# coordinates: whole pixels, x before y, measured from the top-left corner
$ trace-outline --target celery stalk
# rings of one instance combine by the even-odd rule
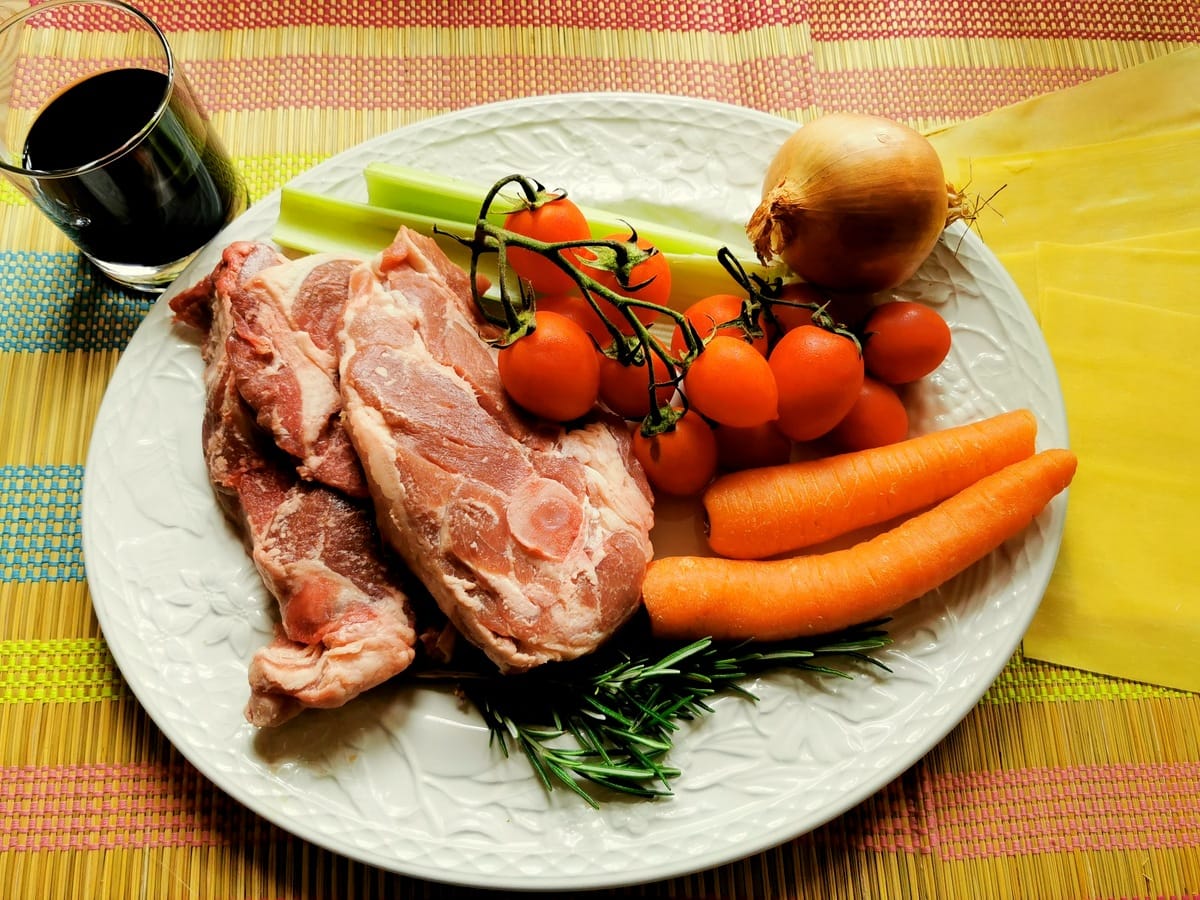
[[[451,216],[464,221],[475,221],[482,203],[490,187],[476,185],[464,180],[389,163],[371,162],[364,171],[369,203],[378,206],[436,216]],[[724,244],[708,236],[581,205],[581,209],[592,228],[592,237],[601,238],[611,234],[627,234],[630,226],[664,253],[692,255],[716,255]],[[488,219],[502,225],[502,214]],[[510,190],[514,197],[518,191],[515,186]]]
[[[452,239],[435,234],[435,228],[469,240],[474,231],[474,223],[440,218],[344,200],[285,186],[281,191],[280,210],[272,238],[284,248],[306,253],[335,252],[370,257],[380,252],[390,244],[402,226],[436,239],[444,251],[459,265],[469,266],[470,251]]]
[[[473,233],[482,193],[470,208],[472,219],[462,220],[440,213],[436,207],[438,188],[416,190],[413,204],[391,209],[375,202],[362,203],[338,199],[287,186],[282,190],[279,216],[272,236],[283,248],[306,253],[327,252],[349,253],[368,258],[386,248],[402,225],[434,238],[454,262],[466,269],[470,264],[470,251],[451,238],[435,233],[435,228],[469,240]],[[714,293],[737,293],[741,290],[722,266],[716,254],[721,245],[693,235],[668,246],[685,247],[683,252],[667,250],[656,244],[670,262],[672,277],[671,305],[681,311],[695,301]],[[771,273],[758,263],[741,260],[747,271],[769,277]],[[495,271],[490,254],[481,260],[480,272],[494,278]],[[462,198],[448,202],[447,210],[463,214],[467,208]],[[645,232],[637,226],[650,240],[655,226],[647,224]]]
[[[482,204],[489,189],[454,177],[389,163],[371,162],[363,169],[367,192],[367,202],[375,206],[443,219],[473,223],[477,220]],[[498,207],[488,220],[498,225],[503,223],[505,205]]]
[[[663,252],[670,264],[671,280],[670,306],[681,312],[696,301],[717,293],[728,293],[741,296],[745,293],[719,262],[715,255]],[[772,273],[757,263],[750,263],[743,260],[742,264],[749,273],[770,277]]]

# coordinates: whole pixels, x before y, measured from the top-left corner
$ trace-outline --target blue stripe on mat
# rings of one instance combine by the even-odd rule
[[[50,582],[83,581],[84,575],[81,546],[80,501],[84,468],[79,465],[42,466],[0,466],[0,582]]]
[[[94,272],[88,263],[75,253],[0,251],[0,351],[22,351],[27,352],[123,349],[154,302],[154,297],[123,291]]]

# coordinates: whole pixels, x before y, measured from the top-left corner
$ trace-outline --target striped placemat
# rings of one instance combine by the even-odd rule
[[[815,0],[787,2],[521,0],[396,2],[149,0],[141,5],[162,24],[257,199],[330,155],[397,126],[491,100],[574,91],[650,91],[738,103],[798,121],[838,108],[878,112],[927,130],[1200,42],[1200,6],[1193,0],[1083,0],[1046,4],[1032,0]],[[150,302],[101,281],[14,190],[0,185],[0,837],[0,897],[338,898],[457,897],[473,893],[385,873],[292,838],[224,795],[185,761],[142,712],[112,661],[91,608],[81,557],[79,501],[90,428],[112,369]],[[932,752],[880,793],[823,828],[751,859],[673,881],[608,893],[626,896],[809,898],[922,897],[1200,898],[1200,697],[1025,660],[1018,652],[968,717]]]

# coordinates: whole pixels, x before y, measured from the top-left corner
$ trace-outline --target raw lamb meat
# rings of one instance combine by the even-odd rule
[[[329,255],[316,255],[264,268],[230,294],[233,328],[227,346],[240,394],[255,411],[259,424],[271,432],[278,446],[300,460],[299,475],[337,488],[352,496],[365,497],[367,493],[361,467],[341,423],[335,339],[338,320],[347,295],[349,275],[359,260]]]
[[[625,424],[601,420],[573,429],[537,426],[512,406],[500,385],[494,351],[479,337],[486,328],[471,296],[466,274],[451,264],[433,241],[403,229],[387,251],[354,272],[338,342],[345,423],[364,467],[383,534],[423,582],[448,618],[504,671],[522,671],[548,661],[574,658],[596,648],[637,610],[643,573],[652,553],[649,534],[653,521],[650,491],[640,467],[632,458]]]
[[[405,669],[415,657],[415,619],[394,567],[381,545],[370,505],[322,485],[300,480],[293,461],[276,446],[271,435],[256,424],[254,413],[241,395],[229,347],[235,344],[233,297],[260,273],[287,264],[269,245],[240,243],[228,247],[213,274],[171,302],[177,318],[207,332],[204,345],[206,401],[202,438],[210,479],[226,514],[240,527],[260,576],[280,606],[281,622],[274,642],[256,653],[248,670],[252,694],[246,709],[247,720],[260,727],[280,724],[307,707],[337,707]]]

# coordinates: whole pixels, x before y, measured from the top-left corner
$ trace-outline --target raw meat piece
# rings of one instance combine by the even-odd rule
[[[572,429],[535,425],[511,404],[500,385],[494,352],[479,336],[486,328],[471,298],[466,275],[448,261],[434,242],[404,229],[373,265],[355,270],[339,338],[343,418],[365,469],[383,534],[425,585],[449,619],[504,671],[521,671],[548,661],[573,658],[593,650],[630,617],[639,605],[641,581],[652,551],[648,535],[653,519],[649,487],[632,454],[625,424],[606,419]]]
[[[252,693],[246,719],[259,726],[277,725],[305,707],[334,708],[406,669],[414,659],[416,642],[415,620],[406,597],[399,587],[398,574],[380,552],[380,543],[370,507],[325,487],[296,481],[280,494],[266,478],[243,490],[243,496],[255,492],[254,500],[274,506],[270,519],[254,530],[253,560],[270,592],[279,600],[282,627],[274,642],[256,653],[248,670]],[[255,493],[265,485],[265,494]]]
[[[369,505],[322,485],[303,482],[296,474],[294,461],[276,447],[270,435],[256,424],[254,414],[239,392],[229,352],[234,319],[231,296],[259,271],[282,262],[273,249],[262,244],[233,244],[211,276],[171,302],[178,319],[204,329],[206,403],[202,436],[210,479],[226,514],[239,526],[265,585],[278,602],[282,621],[274,642],[256,653],[249,668],[251,695],[246,711],[247,720],[258,726],[277,726],[307,707],[336,707],[407,668],[415,655],[415,620],[390,559],[382,547]]]
[[[347,294],[349,275],[359,260],[331,255],[316,255],[263,268],[229,294],[234,325],[227,346],[240,394],[255,411],[258,423],[271,432],[278,446],[301,461],[298,471],[303,478],[321,482],[357,497],[367,497],[363,473],[340,420],[341,400],[337,383],[336,328]]]

